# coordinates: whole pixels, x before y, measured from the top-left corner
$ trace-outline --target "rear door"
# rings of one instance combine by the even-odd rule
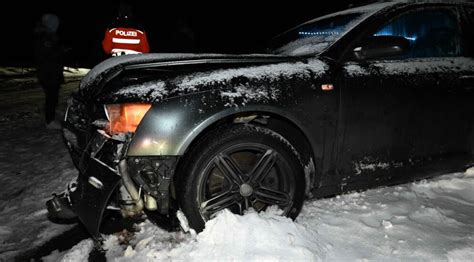
[[[445,6],[405,10],[366,33],[366,37],[385,35],[401,36],[410,41],[409,52],[397,57],[377,57],[365,60],[350,59],[344,64],[343,97],[344,138],[340,150],[340,167],[341,179],[348,184],[346,190],[356,189],[367,185],[372,186],[392,181],[406,179],[405,175],[411,176],[414,174],[406,171],[421,167],[428,168],[436,164],[442,165],[447,162],[467,157],[470,150],[468,139],[470,132],[470,120],[472,113],[472,92],[461,86],[461,78],[472,74],[474,65],[464,41],[457,8]],[[356,42],[352,48],[358,47]]]

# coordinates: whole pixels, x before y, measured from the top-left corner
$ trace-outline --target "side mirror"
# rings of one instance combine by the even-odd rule
[[[355,58],[359,60],[373,59],[374,58],[385,57],[398,56],[406,54],[410,46],[410,42],[406,38],[398,36],[373,36],[368,39],[361,45],[357,47],[353,50]]]

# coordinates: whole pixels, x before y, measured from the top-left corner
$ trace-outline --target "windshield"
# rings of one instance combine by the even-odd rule
[[[350,13],[321,19],[313,22],[309,22],[293,29],[275,38],[270,46],[273,53],[284,55],[300,56],[319,53],[337,40],[347,31],[366,17],[363,13]]]

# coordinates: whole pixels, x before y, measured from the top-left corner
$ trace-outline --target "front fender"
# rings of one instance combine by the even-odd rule
[[[287,108],[288,102],[277,101],[251,102],[244,104],[232,100],[230,104],[228,99],[222,99],[218,92],[211,92],[193,94],[172,99],[153,105],[141,122],[129,146],[128,153],[129,156],[175,156],[184,154],[193,140],[205,129],[216,122],[226,117],[240,113],[249,112],[266,112],[280,115],[289,119],[298,119],[280,108]],[[300,123],[294,123],[300,126]]]

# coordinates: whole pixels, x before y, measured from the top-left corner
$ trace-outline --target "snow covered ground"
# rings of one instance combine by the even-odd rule
[[[259,214],[252,212],[240,217],[225,210],[207,224],[203,232],[197,235],[189,233],[163,231],[147,221],[137,225],[138,232],[134,234],[123,232],[106,236],[103,246],[108,261],[262,261],[384,261],[388,260],[403,261],[472,261],[474,257],[474,168],[463,173],[449,174],[433,179],[419,182],[349,194],[333,198],[307,202],[296,222],[277,215],[278,210],[273,209]],[[44,259],[48,261],[82,261],[92,248],[92,241],[88,239],[81,242],[70,250],[62,253],[54,252]]]
[[[371,190],[361,193],[354,193],[328,199],[307,201],[300,216],[294,221],[277,215],[278,210],[272,209],[260,214],[251,211],[242,217],[223,210],[215,219],[207,222],[205,230],[199,234],[165,231],[146,221],[136,225],[137,233],[125,232],[102,236],[106,239],[102,246],[106,251],[106,258],[110,261],[160,261],[164,260],[201,261],[332,261],[363,260],[378,261],[382,260],[411,261],[473,261],[474,255],[474,168],[463,173],[447,174],[441,177],[402,185]],[[48,130],[43,127],[41,116],[41,89],[33,87],[35,81],[22,75],[23,81],[18,81],[19,77],[3,78],[0,87],[10,99],[1,98],[2,107],[8,109],[0,111],[0,233],[0,261],[13,259],[15,255],[39,245],[69,229],[72,225],[58,225],[47,220],[44,203],[52,191],[59,191],[76,173],[62,140],[60,132]],[[65,252],[55,251],[42,259],[45,261],[86,261],[93,246],[92,239],[86,239]],[[72,75],[64,89],[64,96],[77,85],[78,74]],[[24,99],[19,93],[29,95],[28,104],[17,101]]]
[[[78,174],[72,163],[62,138],[61,132],[57,130],[49,130],[44,127],[42,114],[44,97],[42,89],[37,85],[35,76],[31,69],[17,68],[0,68],[0,138],[0,261],[9,260],[19,253],[40,245],[55,236],[71,228],[73,225],[60,225],[52,223],[46,217],[45,201],[51,196],[51,192],[63,190],[65,183]],[[65,73],[66,81],[61,92],[61,105],[58,109],[59,116],[64,108],[64,98],[70,94],[73,89],[77,88],[79,80],[83,77],[85,70],[78,70],[70,69]]]

